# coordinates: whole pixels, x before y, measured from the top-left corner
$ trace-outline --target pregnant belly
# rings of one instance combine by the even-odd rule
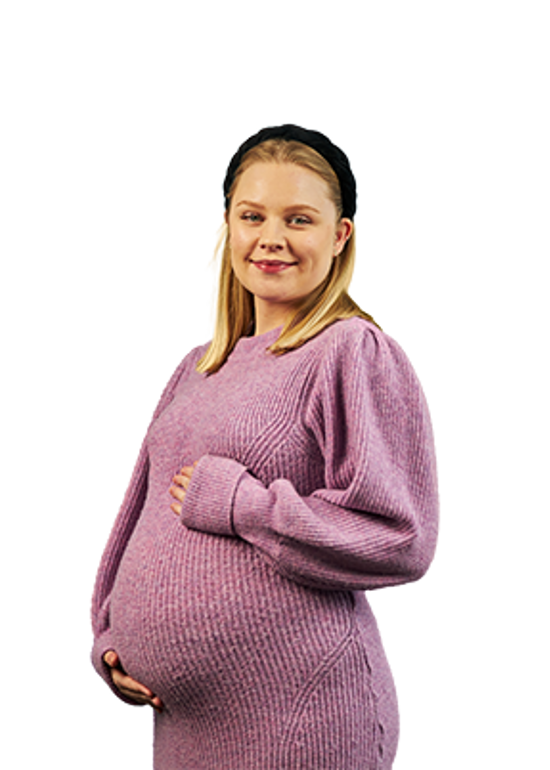
[[[186,709],[207,708],[209,703],[223,704],[225,698],[230,699],[236,688],[256,688],[267,682],[283,682],[290,688],[298,688],[324,656],[330,653],[349,632],[354,599],[347,592],[327,592],[301,587],[281,577],[251,546],[237,538],[218,537],[184,529],[176,518],[163,531],[156,530],[154,536],[139,526],[128,546],[117,576],[111,603],[111,623],[115,646],[128,673],[146,684],[168,704],[185,704]]]

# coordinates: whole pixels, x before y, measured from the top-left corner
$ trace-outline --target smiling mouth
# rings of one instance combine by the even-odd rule
[[[250,261],[257,265],[296,265],[298,262],[282,262],[278,259],[273,260],[269,259],[260,259],[256,260],[252,259]]]

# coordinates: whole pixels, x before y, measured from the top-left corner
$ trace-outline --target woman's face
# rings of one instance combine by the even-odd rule
[[[337,220],[336,208],[330,196],[327,183],[316,173],[291,163],[259,162],[249,167],[238,179],[227,218],[233,270],[241,284],[255,296],[256,334],[260,334],[284,323],[288,315],[315,289],[321,284],[328,274],[334,257],[341,252],[352,231],[352,222],[347,219]]]

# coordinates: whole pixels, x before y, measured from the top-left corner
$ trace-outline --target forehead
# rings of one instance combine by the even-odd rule
[[[302,203],[325,208],[330,205],[334,208],[328,185],[320,175],[311,170],[292,163],[268,162],[256,162],[244,171],[238,179],[233,197],[233,205],[239,205],[240,200],[255,201],[263,205],[292,205]]]

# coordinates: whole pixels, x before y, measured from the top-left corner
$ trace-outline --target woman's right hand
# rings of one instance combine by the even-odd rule
[[[125,673],[121,665],[118,654],[113,650],[109,650],[103,656],[103,661],[110,669],[111,677],[114,684],[121,694],[132,700],[139,705],[151,705],[156,711],[161,712],[163,708],[161,700],[151,692],[151,690]]]

